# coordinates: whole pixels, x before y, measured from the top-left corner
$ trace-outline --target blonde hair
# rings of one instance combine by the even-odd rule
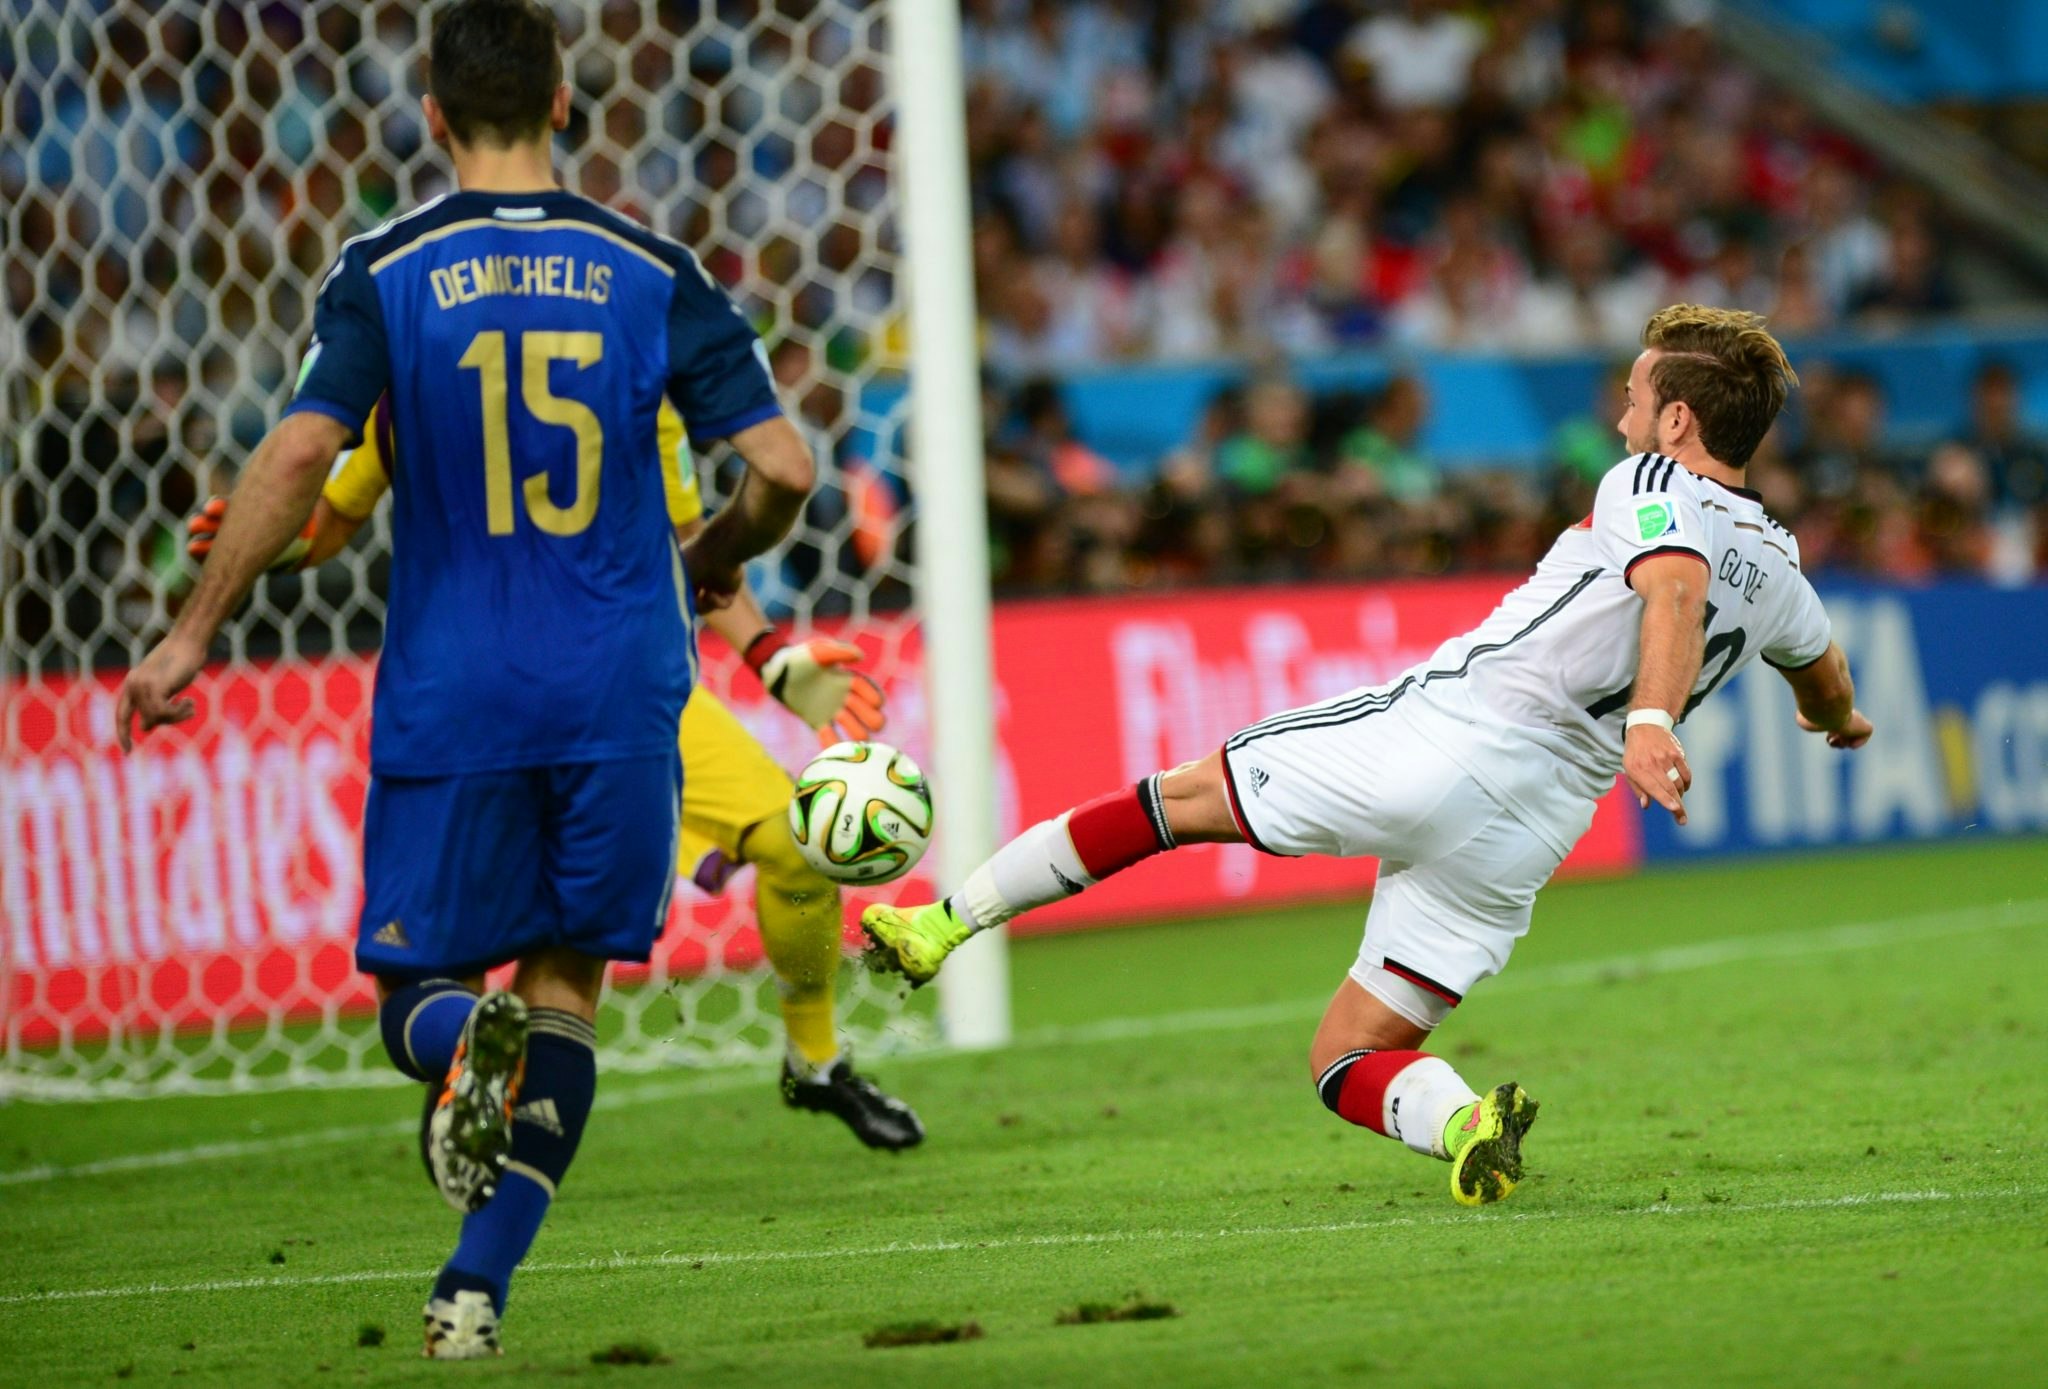
[[[1686,404],[1698,419],[1701,442],[1712,457],[1733,467],[1746,466],[1799,381],[1779,343],[1767,330],[1763,316],[1752,312],[1676,303],[1652,316],[1642,334],[1643,345],[1662,354],[1649,373],[1659,408],[1675,400]]]

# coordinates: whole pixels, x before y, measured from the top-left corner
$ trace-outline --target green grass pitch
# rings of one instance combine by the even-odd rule
[[[1508,974],[1478,988],[1436,1042],[1475,1085],[1517,1078],[1543,1102],[1528,1183],[1503,1207],[1468,1213],[1448,1201],[1444,1167],[1335,1120],[1312,1094],[1305,1051],[1315,1016],[1356,949],[1356,904],[1023,942],[1013,952],[1020,1044],[1000,1054],[892,1060],[876,1068],[928,1121],[929,1144],[902,1158],[867,1153],[829,1118],[785,1112],[764,1072],[601,1081],[601,1110],[508,1310],[505,1360],[477,1368],[420,1363],[416,1312],[454,1223],[423,1181],[407,1130],[416,1100],[403,1090],[0,1108],[0,1384],[408,1384],[526,1374],[538,1380],[692,1385],[1127,1384],[2008,1384],[2037,1382],[2048,1319],[2048,844],[2035,840],[1673,871],[1550,889]],[[868,1333],[917,1321],[982,1333],[949,1343],[868,1349]],[[1107,1323],[1071,1313],[1135,1300],[1179,1315]],[[654,1351],[653,1366],[592,1363],[614,1345]]]

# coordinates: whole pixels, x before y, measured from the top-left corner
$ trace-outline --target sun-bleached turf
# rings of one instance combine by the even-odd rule
[[[1502,1207],[1468,1213],[1449,1204],[1442,1167],[1333,1120],[1316,1101],[1307,1073],[1308,1030],[1356,945],[1357,904],[1019,943],[1015,957],[1020,1044],[1003,1054],[887,1060],[875,1069],[923,1112],[932,1140],[900,1159],[863,1151],[833,1121],[782,1109],[770,1073],[600,1079],[599,1115],[508,1311],[504,1369],[696,1384],[1418,1382],[1489,1343],[1514,1346],[1519,1379],[1534,1383],[2024,1382],[2048,1277],[2048,1107],[2036,1072],[2048,1051],[2048,846],[2034,841],[1689,870],[1551,889],[1508,976],[1478,988],[1438,1041],[1474,1085],[1517,1079],[1544,1103],[1524,1186]],[[0,1384],[143,1383],[437,1383],[450,1369],[416,1362],[417,1307],[453,1228],[418,1168],[409,1091],[381,1090],[0,1109]],[[864,1333],[915,1321],[981,1327],[978,1340],[867,1350]],[[1061,1313],[1138,1298],[1181,1315],[1132,1323],[1057,1325]],[[619,1345],[670,1359],[654,1369],[599,1369],[589,1358]]]

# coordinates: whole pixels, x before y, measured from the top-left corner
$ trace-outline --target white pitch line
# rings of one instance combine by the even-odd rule
[[[1941,937],[2048,924],[2048,897],[1984,907],[1955,909],[1793,931],[1741,936],[1587,960],[1529,967],[1485,983],[1480,997],[1648,978],[1743,962],[1794,958],[1875,948]],[[0,1187],[137,1171],[171,1169],[208,1161],[255,1156],[412,1133],[417,1123],[407,1120],[384,1124],[331,1128],[301,1134],[210,1143],[70,1165],[49,1164],[0,1172]],[[1096,1022],[1027,1029],[1012,1040],[1017,1048],[1046,1048],[1260,1027],[1314,1018],[1327,1006],[1324,998],[1105,1019]],[[600,1091],[596,1108],[609,1111],[698,1095],[742,1089],[763,1083],[760,1071],[746,1069],[620,1091]],[[942,1050],[891,1057],[892,1065],[952,1054]]]
[[[48,1164],[0,1172],[0,1187],[145,1170],[180,1167],[207,1161],[274,1154],[303,1148],[417,1134],[417,1119],[404,1119],[383,1123],[329,1128],[297,1134],[216,1142],[148,1153],[126,1155],[66,1166]],[[662,1082],[620,1091],[599,1091],[592,1108],[603,1112],[692,1096],[733,1091],[764,1083],[756,1072],[734,1070],[683,1080]]]
[[[1972,1202],[2038,1195],[2048,1189],[2017,1187],[1982,1191],[1900,1190],[1746,1203],[1659,1204],[1603,1210],[1486,1211],[1292,1225],[1266,1225],[1222,1228],[1083,1231],[975,1239],[916,1241],[826,1249],[612,1255],[573,1260],[539,1261],[521,1265],[521,1276],[845,1260],[1045,1248],[1272,1239],[1458,1225],[1597,1219],[1607,1216],[1721,1216],[1947,1202]],[[399,1282],[426,1282],[436,1270],[362,1270],[336,1274],[254,1277],[0,1294],[0,1306]]]

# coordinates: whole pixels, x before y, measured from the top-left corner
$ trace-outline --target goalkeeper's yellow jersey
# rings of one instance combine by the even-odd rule
[[[383,417],[388,405],[383,400],[363,427],[361,444],[338,457],[321,494],[334,510],[355,521],[367,520],[390,485],[389,432]],[[703,517],[702,500],[681,417],[665,397],[658,411],[657,442],[669,519],[678,527]]]

